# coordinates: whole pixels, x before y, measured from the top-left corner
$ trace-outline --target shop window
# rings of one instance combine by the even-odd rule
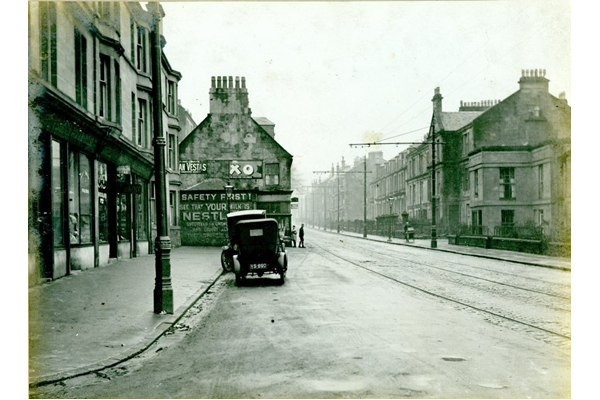
[[[141,193],[136,194],[137,219],[136,224],[137,231],[136,232],[136,238],[139,240],[146,240],[148,236],[147,235],[147,202],[145,201],[147,197],[147,184],[143,182],[139,184],[143,187],[142,188]]]
[[[52,223],[54,242],[55,245],[64,245],[63,224],[64,195],[62,169],[61,168],[61,143],[52,140]]]
[[[88,157],[83,154],[79,154],[79,170],[80,200],[79,208],[80,214],[80,229],[81,243],[88,243],[92,241],[92,175],[91,164]]]
[[[83,154],[78,153],[74,151],[70,151],[68,157],[68,182],[69,216],[68,220],[69,226],[70,244],[76,244],[87,243],[91,242],[92,222],[91,183],[92,185],[91,172],[91,168],[89,158]]]
[[[265,166],[265,183],[267,186],[274,185],[278,185],[279,183],[279,163],[267,163]]]
[[[99,234],[99,240],[102,244],[108,242],[108,194],[107,192],[108,176],[107,164],[100,162],[97,163],[98,175],[98,212]]]
[[[119,241],[126,241],[130,240],[130,223],[131,221],[129,215],[129,202],[128,195],[123,193],[117,193],[116,200],[117,204],[117,233]],[[118,186],[127,186],[129,183],[129,175],[117,173],[117,180]]]

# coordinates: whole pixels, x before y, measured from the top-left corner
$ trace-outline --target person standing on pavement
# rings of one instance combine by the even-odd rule
[[[293,247],[296,247],[297,243],[297,231],[295,225],[294,226],[293,224],[291,233],[292,239]]]
[[[305,248],[304,243],[304,224],[301,224],[301,226],[299,230],[299,248]]]

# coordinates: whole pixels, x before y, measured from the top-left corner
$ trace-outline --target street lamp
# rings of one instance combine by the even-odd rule
[[[388,200],[390,208],[389,225],[389,236],[387,241],[390,242],[392,241],[392,214],[393,198],[389,196]]]

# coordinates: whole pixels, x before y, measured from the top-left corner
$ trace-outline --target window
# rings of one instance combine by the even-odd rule
[[[543,226],[545,222],[544,217],[544,210],[542,209],[536,209],[538,210],[534,210],[535,218],[535,222],[537,226]]]
[[[468,168],[464,168],[463,172],[462,181],[462,187],[463,191],[468,191],[469,189],[469,185],[470,181],[469,176],[469,170]]]
[[[61,143],[54,141],[52,141],[52,211],[52,224],[54,245],[64,245],[63,224],[64,195],[62,169],[61,168]]]
[[[168,134],[168,150],[167,167],[172,170],[176,169],[176,165],[177,167],[178,165],[176,162],[176,155],[177,139],[176,135],[170,134]]]
[[[87,243],[91,242],[92,215],[91,188],[92,179],[91,178],[91,165],[88,157],[75,151],[70,151],[68,157],[68,166],[69,222],[70,243],[73,244]]]
[[[176,114],[176,110],[175,106],[176,102],[176,87],[175,82],[171,81],[168,81],[167,92],[167,112],[174,115]]]
[[[129,195],[122,193],[117,193],[116,199],[117,207],[117,233],[119,241],[127,241],[130,239],[131,221],[129,214]],[[117,173],[117,184],[125,186],[130,183],[130,176],[122,173]]]
[[[99,162],[97,163],[98,175],[98,208],[99,240],[102,244],[108,242],[108,196],[107,192],[108,172],[106,163]]]
[[[544,170],[543,165],[539,165],[538,168],[538,187],[539,199],[543,199],[544,197]]]
[[[477,198],[478,198],[479,192],[479,170],[475,170],[474,173],[474,197]]]
[[[424,187],[424,183],[422,180],[419,184],[419,196],[420,202],[421,204],[425,203]]]
[[[514,210],[501,210],[501,222],[502,226],[514,226]]]
[[[515,168],[511,167],[506,167],[504,168],[500,168],[500,191],[501,189],[500,199],[507,200],[514,200],[516,195],[515,190]]]
[[[139,146],[145,146],[147,141],[148,126],[147,101],[143,99],[138,99],[138,103],[137,132],[136,144]]]
[[[74,31],[75,45],[75,76],[76,98],[76,102],[87,109],[87,40],[76,27]]]
[[[136,53],[137,59],[137,69],[143,72],[147,72],[146,51],[146,29],[138,25],[137,30],[137,55]]]
[[[465,132],[463,135],[463,155],[467,155],[469,153],[470,149],[469,132]]]
[[[136,229],[137,227],[136,238],[139,240],[147,240],[147,200],[146,202],[147,194],[147,183],[143,182],[138,182],[142,187],[141,193],[136,194],[136,202],[137,212]]]
[[[267,163],[265,166],[265,184],[268,185],[278,185],[279,183],[279,163]]]
[[[470,233],[477,235],[482,235],[483,228],[482,227],[483,223],[482,216],[482,210],[475,210],[473,211],[472,212],[472,232]]]
[[[138,144],[138,139],[136,126],[137,124],[136,103],[136,97],[134,92],[132,92],[131,95],[131,117],[132,141],[136,144]]]
[[[136,28],[135,23],[132,17],[130,17],[130,55],[131,61],[133,65],[137,65],[136,63],[136,59],[135,55],[137,46],[136,41]]]
[[[177,224],[177,211],[176,213],[177,208],[176,206],[177,192],[175,191],[170,191],[170,203],[169,201],[170,207],[170,222],[171,226],[176,226]]]
[[[110,58],[101,54],[100,59],[99,93],[100,98],[99,111],[99,115],[104,118],[110,120],[111,115],[110,110]]]
[[[40,36],[41,66],[42,78],[49,82],[56,87],[57,83],[57,19],[56,2],[40,2]]]
[[[121,125],[121,90],[120,69],[119,64],[115,61],[114,65],[115,81],[115,98],[116,114],[116,118],[115,122]]]

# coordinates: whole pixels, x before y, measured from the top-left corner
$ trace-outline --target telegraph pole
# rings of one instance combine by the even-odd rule
[[[364,195],[363,200],[364,198],[363,209],[363,238],[367,238],[367,157],[365,154],[364,165]]]
[[[156,275],[154,293],[154,313],[160,314],[165,313],[173,314],[174,309],[170,259],[171,245],[169,234],[169,224],[167,210],[167,199],[165,161],[165,155],[166,139],[163,132],[162,118],[163,118],[161,86],[161,66],[162,52],[160,28],[160,21],[164,15],[161,7],[158,1],[148,3],[148,9],[152,12],[153,22],[151,33],[152,61],[152,86],[154,137],[154,160],[156,199],[157,235],[155,241],[155,269]]]
[[[436,151],[435,130],[435,115],[433,115],[431,122],[430,129],[432,148],[432,195],[431,199],[432,215],[431,240],[431,248],[437,248],[437,241],[436,218],[436,173],[435,169],[436,161],[435,163],[436,157],[435,149]]]

